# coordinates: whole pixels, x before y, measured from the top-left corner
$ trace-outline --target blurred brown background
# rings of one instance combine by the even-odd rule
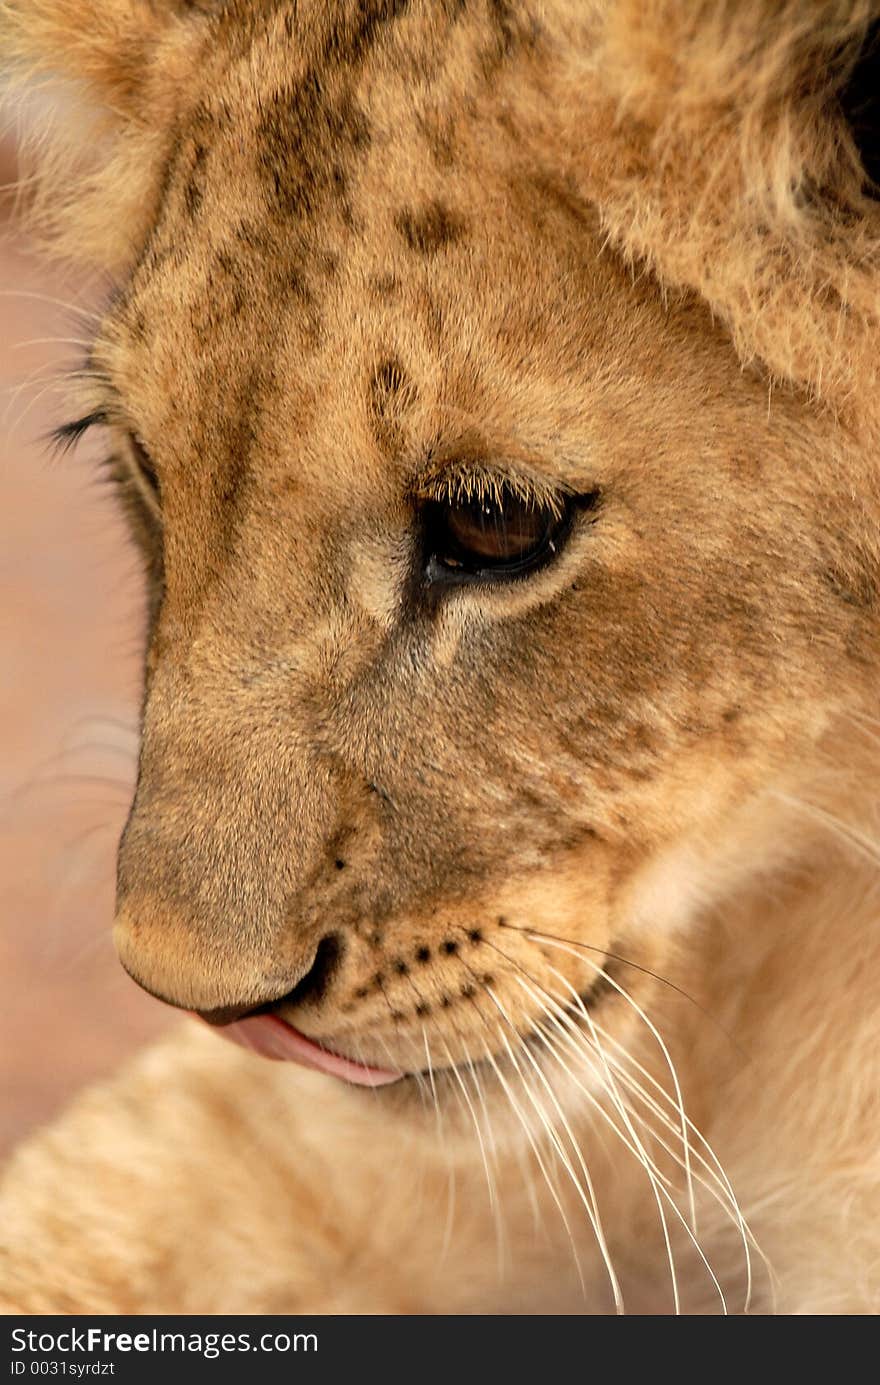
[[[31,1128],[50,1117],[82,1084],[115,1068],[122,1057],[170,1022],[161,1006],[140,993],[116,965],[109,939],[113,899],[114,849],[127,809],[133,775],[142,596],[137,566],[97,463],[100,453],[93,440],[65,458],[54,457],[44,441],[49,430],[69,417],[62,376],[83,357],[92,319],[75,309],[90,303],[87,285],[44,264],[16,225],[9,192],[0,193],[0,1154]],[[15,179],[14,146],[0,137],[0,188]]]

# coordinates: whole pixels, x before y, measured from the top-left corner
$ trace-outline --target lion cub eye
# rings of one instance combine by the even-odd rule
[[[567,536],[571,525],[575,501],[573,497],[562,497],[557,505],[529,501],[503,487],[496,496],[469,499],[429,502],[425,509],[429,577],[438,580],[477,578],[499,580],[525,575],[552,559]]]

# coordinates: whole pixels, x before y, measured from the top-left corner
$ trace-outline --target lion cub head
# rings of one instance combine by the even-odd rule
[[[722,157],[723,101],[684,165],[648,166],[652,103],[621,115],[612,66],[596,77],[605,30],[575,6],[230,3],[226,6],[6,0],[9,49],[92,88],[111,115],[88,128],[95,160],[67,237],[97,245],[116,282],[85,368],[87,422],[107,430],[117,480],[149,573],[150,611],[138,792],[120,847],[116,943],[125,969],[157,997],[221,1022],[269,1009],[322,1047],[376,1068],[417,1074],[485,1060],[501,1073],[555,1042],[549,1027],[596,1013],[610,1034],[621,1032],[638,997],[685,952],[696,913],[796,847],[780,826],[783,799],[818,771],[829,726],[864,701],[878,672],[877,513],[871,418],[846,418],[840,397],[819,396],[823,342],[814,298],[776,290],[774,336],[752,301],[771,281],[758,245],[784,259],[786,220],[763,211],[725,240],[722,211],[700,241],[714,178],[757,176]],[[800,268],[829,275],[833,246],[804,221]],[[681,220],[688,179],[694,220]],[[670,150],[685,138],[666,124]]]

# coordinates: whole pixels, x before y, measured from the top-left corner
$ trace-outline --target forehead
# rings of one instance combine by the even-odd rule
[[[526,457],[584,411],[584,388],[593,393],[595,410],[613,406],[614,377],[625,394],[635,376],[677,356],[653,292],[638,291],[602,249],[596,219],[570,195],[559,172],[536,151],[518,104],[538,62],[531,34],[512,34],[480,8],[479,20],[439,21],[427,4],[413,17],[382,5],[274,11],[258,28],[233,25],[201,65],[201,91],[180,123],[170,150],[155,228],[112,312],[102,350],[132,418],[166,469],[208,456],[242,466],[257,448],[262,469],[290,467],[350,486],[353,459],[374,482],[429,455],[479,451]],[[552,426],[545,415],[547,377],[555,381]]]

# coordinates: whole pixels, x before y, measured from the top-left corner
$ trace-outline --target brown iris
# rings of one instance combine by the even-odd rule
[[[570,529],[572,507],[567,498],[555,506],[526,499],[505,487],[494,495],[470,499],[430,502],[425,511],[429,559],[429,577],[485,577],[495,579],[523,575],[552,558]]]

